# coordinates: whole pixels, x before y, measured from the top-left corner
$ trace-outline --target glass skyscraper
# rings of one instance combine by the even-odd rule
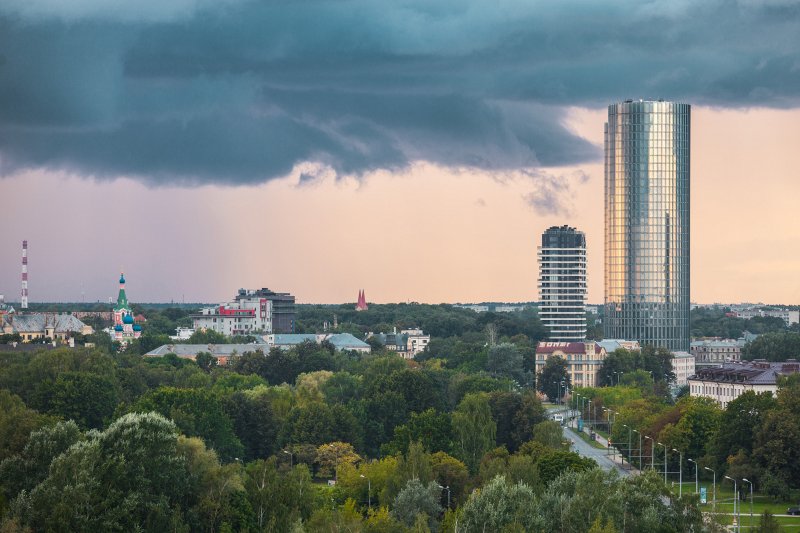
[[[627,101],[609,106],[605,134],[605,337],[627,339],[673,350],[688,351],[690,344],[689,320],[690,302],[690,105],[663,101]]]
[[[542,322],[549,330],[549,339],[553,341],[581,341],[585,339],[587,330],[585,305],[586,291],[586,245],[584,233],[568,226],[552,226],[542,234],[541,245],[538,249],[540,270],[539,283],[540,299],[539,316]]]

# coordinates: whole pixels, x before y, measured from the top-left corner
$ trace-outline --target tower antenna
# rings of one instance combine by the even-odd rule
[[[21,290],[20,309],[28,309],[28,273],[27,269],[28,261],[27,253],[28,249],[28,240],[22,240],[22,255],[21,278]]]

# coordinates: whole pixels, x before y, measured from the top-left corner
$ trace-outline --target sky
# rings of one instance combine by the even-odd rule
[[[5,0],[0,7],[0,295],[18,301],[20,240],[29,239],[31,301],[94,301],[115,295],[118,271],[125,269],[131,301],[224,301],[242,286],[292,292],[300,302],[352,302],[363,287],[370,302],[536,301],[536,238],[550,225],[569,224],[587,232],[589,302],[602,303],[603,225],[602,133],[607,104],[629,98],[661,98],[692,103],[691,300],[702,303],[748,301],[797,304],[800,299],[800,226],[797,203],[800,193],[800,2],[790,0],[675,2],[399,1],[111,0]]]

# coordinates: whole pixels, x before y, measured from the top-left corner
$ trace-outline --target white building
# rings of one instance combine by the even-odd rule
[[[541,244],[538,248],[539,273],[538,284],[540,299],[538,314],[542,324],[549,330],[548,339],[554,341],[582,341],[586,338],[587,326],[585,305],[587,286],[586,261],[586,243],[584,233],[568,226],[554,226],[549,228],[542,234]]]
[[[695,356],[689,353],[681,351],[672,352],[672,357],[671,361],[672,365],[672,369],[676,377],[675,386],[680,387],[688,384],[688,379],[695,374]]]
[[[268,289],[250,290],[240,289],[234,301],[207,308],[202,309],[200,314],[192,315],[194,330],[212,330],[227,336],[236,335],[250,335],[260,333],[271,333],[275,332],[288,333],[292,331],[295,313],[294,308],[294,297],[286,293],[276,293]]]
[[[691,396],[711,398],[719,402],[722,408],[726,408],[728,403],[748,390],[757,393],[770,392],[777,395],[777,382],[779,376],[792,374],[800,372],[800,363],[793,359],[782,362],[769,362],[758,360],[752,362],[726,363],[720,366],[699,369],[688,381]]]
[[[599,384],[598,373],[606,356],[606,351],[601,345],[593,341],[586,342],[540,342],[536,348],[535,363],[537,375],[541,373],[548,359],[552,357],[559,356],[567,362],[567,372],[574,387],[591,387]]]
[[[175,340],[188,340],[195,333],[195,329],[191,328],[181,327],[176,327],[176,335],[170,337],[170,339]]]
[[[771,317],[783,319],[787,327],[791,326],[800,322],[800,310],[796,310],[769,308],[762,308],[754,307],[740,310],[734,310],[733,313],[737,317],[745,319],[751,319],[757,317]]]
[[[406,359],[412,359],[417,355],[425,350],[430,341],[430,335],[426,334],[420,328],[404,329],[398,333],[395,327],[392,333],[367,333],[366,338],[374,337],[389,350],[399,353]]]

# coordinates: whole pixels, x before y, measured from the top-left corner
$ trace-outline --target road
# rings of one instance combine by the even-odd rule
[[[613,461],[607,454],[607,449],[595,448],[581,438],[576,431],[564,425],[563,429],[564,437],[574,442],[572,450],[580,455],[595,460],[600,467],[606,470],[616,470],[621,476],[628,476],[632,473],[617,462]],[[569,410],[562,406],[550,406],[547,410],[550,415],[560,412],[569,417],[577,413],[575,411]]]
[[[563,429],[565,438],[571,439],[574,443],[572,450],[583,456],[595,460],[600,467],[606,470],[616,470],[620,475],[627,476],[632,473],[618,463],[613,461],[608,457],[606,449],[595,448],[585,441],[572,429],[565,427]]]

